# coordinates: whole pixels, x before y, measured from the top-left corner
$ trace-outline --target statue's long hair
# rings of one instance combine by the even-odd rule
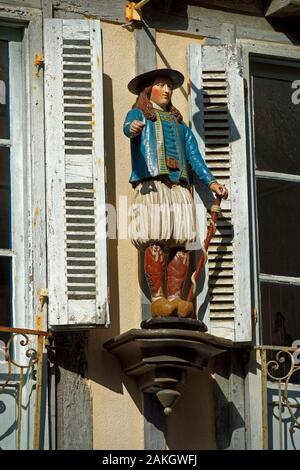
[[[142,111],[146,118],[152,121],[156,121],[156,116],[155,111],[151,102],[150,99],[153,84],[149,86],[145,86],[138,96],[133,108],[138,108]],[[166,108],[166,110],[170,112],[174,115],[178,122],[182,122],[183,118],[179,110],[173,106],[171,100]]]

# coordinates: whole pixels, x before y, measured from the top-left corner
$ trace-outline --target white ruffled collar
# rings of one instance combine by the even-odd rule
[[[167,112],[166,109],[163,108],[152,101],[151,101],[153,108],[159,110],[159,111],[163,111]]]

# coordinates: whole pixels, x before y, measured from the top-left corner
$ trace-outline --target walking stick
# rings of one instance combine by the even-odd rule
[[[210,224],[208,228],[206,238],[202,245],[202,251],[195,271],[191,277],[192,284],[187,297],[187,301],[192,301],[196,291],[197,284],[200,274],[202,268],[207,261],[207,251],[210,244],[211,240],[215,233],[216,229],[216,222],[221,211],[220,205],[221,203],[221,197],[217,196],[214,203],[211,207],[210,211],[211,213]]]

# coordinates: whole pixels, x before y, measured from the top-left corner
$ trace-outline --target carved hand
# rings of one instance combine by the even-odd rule
[[[140,134],[145,126],[145,125],[146,124],[139,120],[135,120],[131,123],[130,128],[130,133],[131,137],[135,137]]]
[[[210,185],[210,189],[215,192],[217,196],[219,196],[224,199],[227,199],[228,197],[228,191],[225,185],[219,184],[218,182],[214,182]]]

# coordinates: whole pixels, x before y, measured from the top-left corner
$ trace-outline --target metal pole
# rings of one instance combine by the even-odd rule
[[[281,451],[282,449],[282,396],[281,379],[278,384],[278,398],[279,404],[278,402],[279,418],[279,446]]]
[[[136,4],[135,7],[136,10],[139,10],[151,0],[142,0]]]
[[[268,450],[268,414],[267,391],[267,354],[266,350],[262,349],[261,352],[261,382],[262,404],[262,440],[263,450]]]
[[[17,444],[17,449],[20,450],[21,446],[21,435],[22,415],[22,399],[23,379],[23,367],[21,367],[20,374],[19,390],[18,403],[18,425]]]
[[[41,289],[39,296],[39,302],[38,313],[36,317],[36,325],[38,332],[37,361],[37,371],[36,394],[35,408],[34,429],[34,450],[38,450],[40,441],[41,414],[41,402],[42,382],[43,360],[43,353],[44,339],[42,334],[43,320],[43,307],[47,300],[48,296],[48,289]]]
[[[36,394],[35,406],[34,429],[34,450],[39,450],[40,433],[41,409],[41,403],[42,381],[43,357],[43,336],[39,334],[38,338],[37,355],[37,371]]]

